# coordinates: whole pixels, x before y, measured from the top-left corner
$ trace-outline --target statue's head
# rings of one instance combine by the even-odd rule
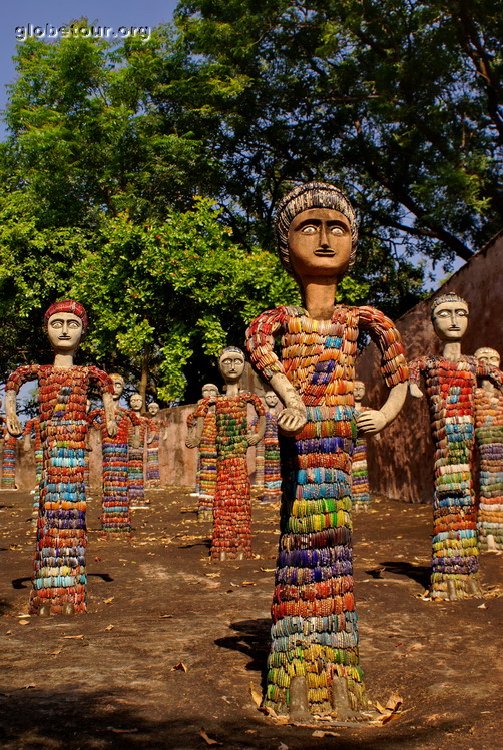
[[[490,365],[499,368],[500,366],[500,355],[497,350],[489,347],[480,347],[475,351],[474,355],[478,361],[485,365]]]
[[[266,403],[269,408],[275,408],[279,401],[279,399],[276,393],[272,390],[268,390],[265,394],[264,399]]]
[[[138,393],[133,393],[130,398],[129,403],[130,406],[133,411],[141,411],[143,404],[143,400],[142,396]]]
[[[149,414],[153,417],[155,417],[158,413],[160,408],[158,404],[156,402],[152,401],[153,402],[150,402],[147,408]]]
[[[114,391],[113,397],[114,401],[118,401],[122,395],[125,385],[123,377],[118,373],[113,373],[109,375],[111,380],[112,380]]]
[[[434,329],[438,337],[445,342],[453,342],[460,341],[466,332],[468,324],[469,309],[466,301],[455,293],[447,293],[434,299],[431,306],[431,318]]]
[[[355,262],[358,229],[355,212],[350,202],[340,189],[328,183],[311,182],[292,189],[280,202],[276,211],[276,228],[280,257],[287,270],[300,279],[308,275],[341,277]]]
[[[219,356],[218,363],[220,372],[223,378],[226,383],[237,383],[240,379],[244,370],[245,360],[244,353],[238,347],[230,346],[223,349]]]
[[[83,305],[74,300],[64,300],[52,304],[46,311],[44,317],[44,328],[46,331],[51,345],[56,353],[63,353],[67,354],[74,353],[77,349],[84,334],[88,326],[88,320],[86,311]]]
[[[211,383],[203,384],[202,391],[202,398],[206,399],[210,399],[210,402],[214,402],[218,396],[219,392],[217,386]]]
[[[353,390],[355,402],[360,402],[364,399],[366,389],[365,388],[365,384],[361,381],[355,381],[354,384],[354,390]]]

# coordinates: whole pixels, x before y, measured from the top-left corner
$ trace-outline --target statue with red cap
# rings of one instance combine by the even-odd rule
[[[117,429],[114,417],[113,384],[106,373],[94,366],[74,365],[74,356],[89,324],[83,304],[73,300],[63,300],[55,303],[48,308],[44,317],[44,328],[55,355],[52,365],[33,364],[20,366],[9,376],[6,386],[6,422],[10,434],[16,436],[23,432],[16,413],[16,396],[23,383],[37,380],[40,415],[40,428],[43,453],[43,470],[40,493],[34,565],[33,587],[30,598],[30,613],[44,616],[86,612],[86,577],[85,554],[87,540],[85,470],[88,422],[86,413],[88,392],[92,384],[97,385],[102,394],[108,432],[112,436]]]

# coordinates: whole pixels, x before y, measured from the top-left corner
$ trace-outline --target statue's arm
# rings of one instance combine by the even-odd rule
[[[287,308],[280,307],[263,313],[252,321],[245,334],[245,343],[252,364],[262,378],[268,381],[283,403],[285,407],[278,417],[278,426],[284,433],[295,434],[303,428],[307,420],[306,408],[299,393],[291,384],[286,375],[283,365],[274,350],[275,337],[280,333],[289,315]]]
[[[380,311],[370,306],[360,307],[360,321],[361,327],[368,331],[380,350],[382,355],[381,372],[387,385],[390,389],[387,400],[379,410],[369,410],[361,413],[357,419],[358,428],[363,432],[371,434],[378,433],[395,419],[402,408],[405,401],[409,384],[409,370],[400,333],[392,321]]]
[[[9,377],[6,384],[5,404],[6,422],[7,431],[16,438],[22,434],[22,427],[17,415],[16,404],[16,396],[21,386],[26,382],[37,379],[38,375],[38,365],[27,365],[17,368]]]
[[[250,394],[251,398],[249,400],[254,407],[257,413],[257,419],[253,419],[254,425],[254,431],[247,434],[247,439],[248,445],[257,445],[264,437],[266,426],[266,419],[265,408],[259,397],[253,394]]]
[[[493,384],[496,387],[501,391],[503,391],[503,373],[500,369],[495,367],[491,365],[486,365],[478,361],[477,362],[477,377],[483,377],[488,378]]]
[[[202,399],[198,404],[196,409],[187,417],[187,425],[188,431],[185,443],[186,447],[191,448],[195,448],[199,446],[201,440],[204,424],[204,418],[208,412],[210,404],[209,403],[209,399]]]

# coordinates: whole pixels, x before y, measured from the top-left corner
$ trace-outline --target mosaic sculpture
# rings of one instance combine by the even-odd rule
[[[113,412],[112,385],[106,373],[93,366],[73,365],[74,354],[87,327],[87,316],[84,307],[76,301],[68,300],[52,304],[45,313],[45,328],[55,356],[53,365],[32,364],[20,367],[11,374],[6,385],[6,413],[9,432],[15,436],[23,432],[16,414],[16,395],[24,382],[38,380],[38,393],[41,437],[43,449],[43,464],[34,566],[33,588],[30,600],[30,613],[38,615],[83,613],[86,609],[86,574],[85,551],[87,542],[86,523],[86,500],[84,480],[86,434],[88,429],[86,403],[89,388],[93,383],[102,391],[109,435],[113,435],[116,430]]]
[[[431,582],[429,596],[435,600],[454,600],[481,596],[477,535],[477,511],[473,488],[472,474],[474,439],[474,412],[473,401],[478,377],[488,376],[495,382],[501,382],[501,375],[498,370],[478,363],[474,357],[461,354],[461,340],[467,328],[469,312],[467,302],[455,294],[451,293],[436,298],[432,303],[431,316],[435,333],[444,344],[442,355],[423,356],[409,363],[411,378],[411,395],[421,398],[423,394],[419,388],[420,376],[424,377],[430,412],[432,437],[435,450],[434,467],[435,489],[433,503],[434,522]]]
[[[265,409],[258,396],[239,389],[239,382],[243,373],[245,361],[243,352],[236,347],[227,347],[221,353],[219,359],[219,370],[226,384],[226,394],[216,398],[215,407],[216,419],[217,474],[213,513],[213,527],[210,556],[214,560],[251,558],[251,513],[250,488],[246,456],[249,445],[255,445],[262,439],[265,428]],[[199,443],[205,417],[210,407],[210,399],[202,399],[194,413],[197,427],[194,439],[195,445]],[[253,405],[259,418],[256,432],[250,433],[247,422],[247,404]]]
[[[161,435],[162,423],[159,415],[159,406],[156,402],[152,402],[148,405],[147,410],[149,415],[147,424],[146,437],[147,450],[146,469],[146,485],[150,488],[159,488],[160,484],[159,457],[159,450]],[[163,429],[163,439],[167,440],[167,431]]]
[[[366,511],[370,508],[371,502],[368,473],[367,460],[367,439],[364,434],[358,433],[354,448],[352,464],[352,487],[353,511],[357,512],[362,511]],[[354,386],[355,412],[359,414],[367,411],[369,407],[364,406],[362,402],[365,395],[365,384],[361,381],[355,381]],[[374,439],[379,439],[380,435],[376,435]]]
[[[130,433],[134,433],[135,428],[139,431],[139,421],[134,413],[120,406],[120,399],[124,390],[124,381],[121,375],[113,372],[110,376],[114,391],[113,396],[115,419],[117,430],[113,436],[108,433],[105,412],[101,409],[97,409],[90,412],[88,416],[89,423],[101,433],[102,455],[102,504],[101,527],[105,532],[130,532],[131,524],[129,505],[128,444]]]
[[[38,417],[34,417],[26,422],[23,430],[24,442],[24,448],[25,452],[30,451],[33,443],[35,466],[36,482],[33,501],[33,508],[32,512],[35,517],[38,517],[38,513],[40,494],[40,484],[42,476],[43,458],[43,451],[41,439],[40,421]]]
[[[129,485],[128,494],[131,509],[144,509],[148,507],[150,502],[145,495],[145,476],[144,472],[146,431],[148,426],[148,419],[140,415],[143,407],[143,397],[138,393],[134,393],[130,398],[129,403],[131,411],[134,416],[135,422],[138,426],[129,432],[128,475],[128,481]]]
[[[371,306],[353,307],[334,303],[337,286],[356,257],[357,225],[353,208],[341,190],[324,183],[310,183],[294,189],[280,203],[276,218],[280,255],[286,268],[293,273],[302,289],[306,309],[286,305],[264,312],[251,323],[245,337],[252,364],[285,403],[277,424],[286,437],[282,437],[283,496],[281,510],[281,530],[272,613],[272,644],[269,661],[265,705],[295,721],[311,721],[314,715],[335,715],[342,722],[367,705],[359,659],[357,618],[353,588],[351,498],[351,458],[357,430],[376,433],[394,419],[406,398],[408,372],[399,333],[390,319]],[[370,410],[356,417],[353,393],[358,332],[368,331],[382,352],[382,373],[391,393],[380,411]],[[275,352],[275,338],[280,337],[281,359]]]
[[[213,520],[213,507],[216,483],[217,460],[216,439],[216,423],[215,402],[220,393],[215,385],[209,383],[202,386],[202,398],[208,400],[208,407],[203,422],[198,449],[195,492],[192,494],[198,498],[198,521]],[[190,448],[196,447],[197,443],[194,439],[197,422],[194,411],[187,419],[188,432],[186,446]],[[202,403],[198,401],[198,406]]]
[[[474,400],[475,412],[475,436],[479,459],[479,504],[477,528],[480,550],[493,552],[503,549],[503,393],[496,389],[488,378],[484,377],[475,392]],[[500,368],[500,354],[490,347],[480,347],[474,355],[480,364]]]
[[[278,432],[278,412],[276,411],[279,401],[277,394],[270,390],[265,393],[264,399],[266,404],[266,424],[263,442],[264,448],[264,491],[262,497],[262,502],[279,502],[281,498],[281,483],[280,450]]]

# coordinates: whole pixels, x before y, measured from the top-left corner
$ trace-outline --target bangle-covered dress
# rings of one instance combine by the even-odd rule
[[[435,599],[469,598],[480,595],[479,572],[479,552],[477,538],[477,515],[472,476],[474,441],[474,396],[478,377],[488,376],[501,383],[501,372],[492,367],[484,365],[471,356],[462,356],[456,361],[446,359],[442,356],[423,356],[409,363],[411,382],[419,387],[421,374],[425,381],[430,412],[431,430],[434,447],[434,478],[435,488],[433,502],[434,521],[430,596]]]
[[[495,389],[477,388],[475,392],[475,433],[480,465],[479,484],[478,536],[480,549],[503,550],[503,393]],[[487,540],[492,537],[491,544]]]
[[[387,385],[392,387],[407,380],[408,372],[400,336],[392,321],[374,308],[336,305],[331,320],[315,320],[302,308],[284,306],[264,312],[251,323],[246,333],[246,344],[252,364],[267,382],[277,373],[283,373],[301,396],[307,411],[307,424],[294,438],[281,437],[283,488],[280,538],[272,612],[272,645],[268,663],[268,682],[265,704],[279,713],[289,713],[291,679],[297,675],[306,676],[309,708],[313,714],[330,714],[333,708],[336,678],[342,678],[348,701],[355,710],[365,705],[362,671],[359,665],[357,616],[353,591],[351,493],[351,463],[356,431],[353,389],[359,331],[367,331],[382,352],[381,370]],[[281,358],[275,354],[275,339],[280,336]]]
[[[40,429],[43,452],[43,463],[35,550],[33,587],[30,600],[30,612],[35,615],[44,604],[53,615],[61,612],[65,604],[73,605],[76,613],[86,611],[86,581],[85,552],[87,541],[86,518],[85,470],[86,450],[85,440],[88,427],[86,405],[90,384],[96,384],[102,393],[113,394],[113,384],[105,372],[94,366],[73,366],[66,368],[35,364],[20,367],[11,374],[6,385],[6,391],[18,392],[23,383],[38,380],[38,395],[40,414]]]

